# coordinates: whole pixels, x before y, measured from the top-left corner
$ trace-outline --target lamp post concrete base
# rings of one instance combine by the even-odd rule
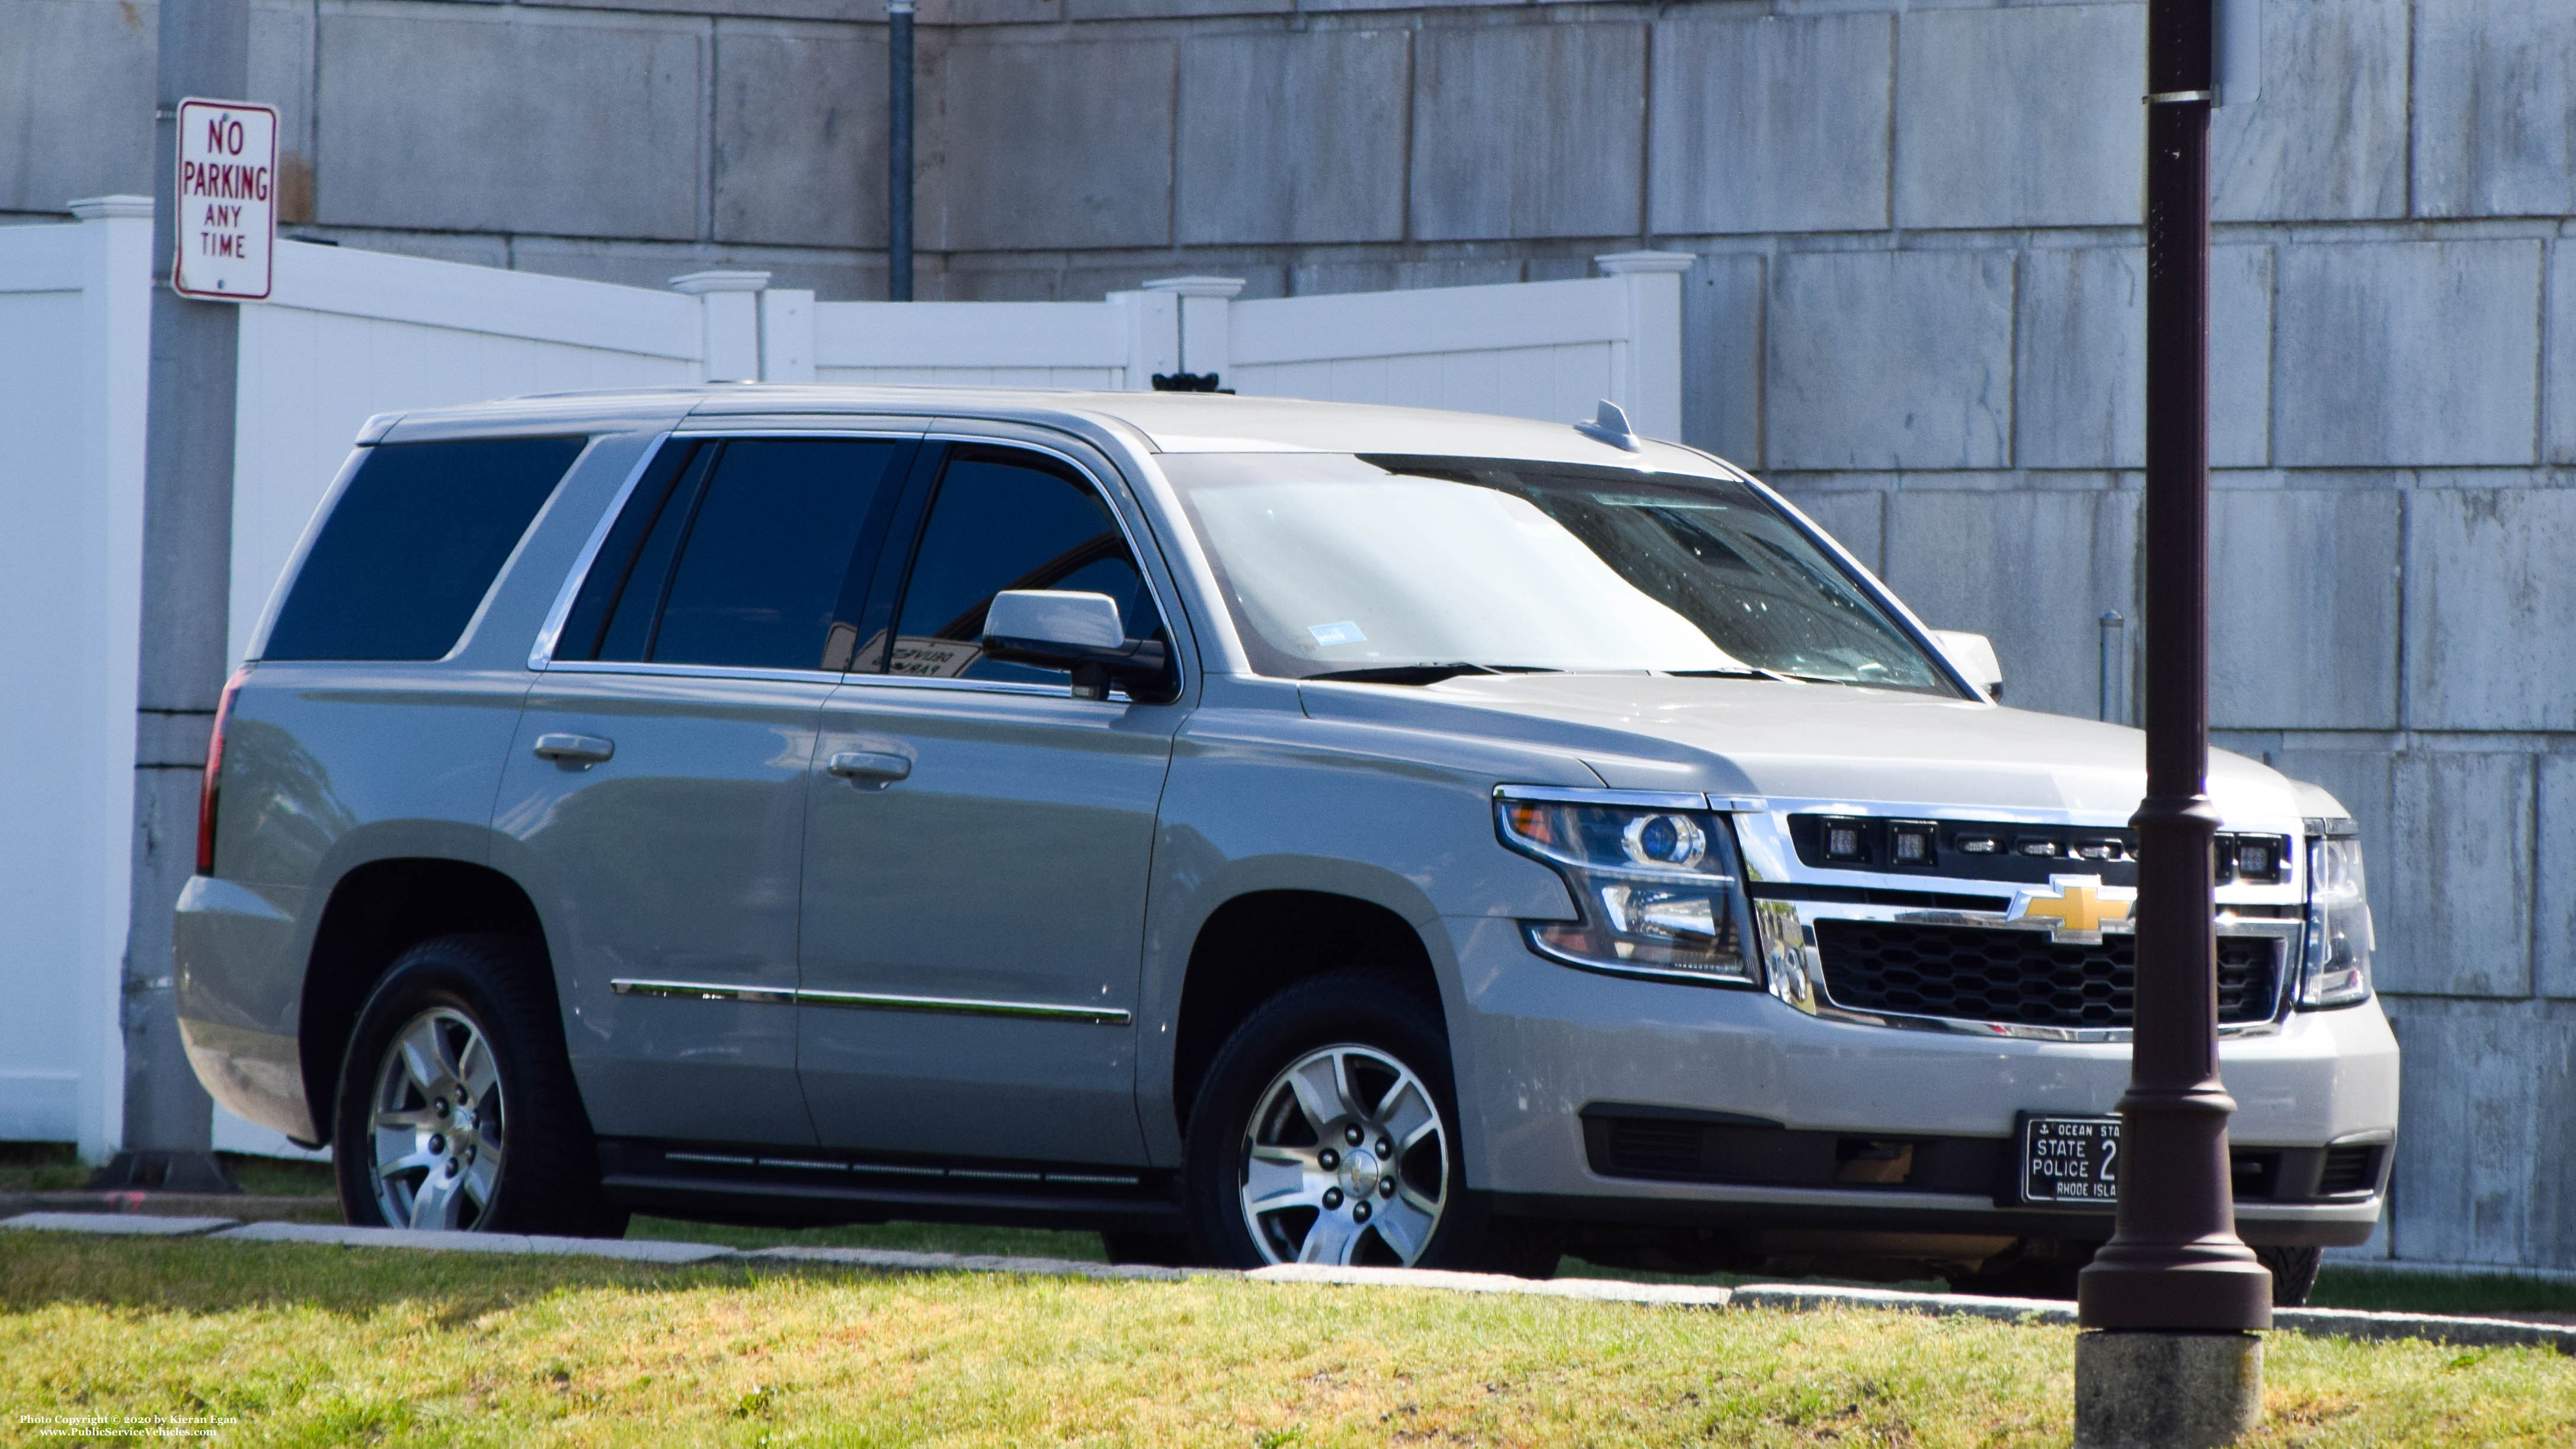
[[[2074,1449],[2211,1449],[2235,1443],[2261,1419],[2261,1339],[2256,1334],[2117,1331],[2087,1331],[2077,1336]]]

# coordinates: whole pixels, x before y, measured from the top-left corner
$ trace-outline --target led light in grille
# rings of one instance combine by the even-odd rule
[[[2015,840],[2015,852],[2025,857],[2042,858],[2057,858],[2061,853],[2060,843],[2054,839],[2023,837]]]
[[[1973,855],[1991,855],[2000,853],[2003,847],[2000,838],[1990,835],[1973,835],[1963,834],[1955,837],[1954,844],[1963,853]]]
[[[1921,868],[1933,866],[1936,859],[1936,826],[1930,822],[1892,821],[1889,827],[1889,847],[1890,861],[1894,866]]]
[[[2242,878],[2251,881],[2271,881],[2277,878],[2279,865],[2278,853],[2273,843],[2267,840],[2259,841],[2239,839],[2235,847],[2235,865],[2237,874]]]
[[[2124,853],[2120,841],[2104,839],[2078,840],[2071,850],[2075,857],[2090,861],[2109,861],[2121,859]]]
[[[1865,862],[1867,858],[1866,841],[1862,823],[1858,821],[1828,819],[1822,823],[1823,851],[1828,860],[1840,862]]]

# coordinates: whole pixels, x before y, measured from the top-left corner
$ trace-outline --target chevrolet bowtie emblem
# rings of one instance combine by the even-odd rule
[[[2046,887],[2020,886],[2007,914],[2010,919],[2055,918],[2061,930],[2099,932],[2104,921],[2128,920],[2136,892],[2133,888],[2104,887],[2098,875],[2056,875]]]

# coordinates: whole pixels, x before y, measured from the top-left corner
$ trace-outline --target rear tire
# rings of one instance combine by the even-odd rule
[[[2272,1302],[2275,1307],[2300,1307],[2306,1305],[2313,1291],[2322,1266],[2322,1249],[2317,1247],[2263,1246],[2254,1249],[2257,1259],[2272,1273]]]
[[[1451,1064],[1439,1015],[1432,1004],[1381,973],[1343,970],[1298,982],[1256,1009],[1233,1033],[1212,1063],[1190,1117],[1182,1177],[1191,1253],[1198,1263],[1247,1268],[1288,1261],[1461,1269],[1545,1276],[1556,1266],[1552,1241],[1533,1228],[1494,1220],[1483,1197],[1465,1185]]]
[[[602,1197],[596,1145],[570,1069],[546,957],[533,942],[502,935],[454,935],[423,942],[401,955],[370,994],[351,1033],[333,1114],[335,1173],[344,1217],[350,1224],[607,1237],[622,1236],[629,1216]]]

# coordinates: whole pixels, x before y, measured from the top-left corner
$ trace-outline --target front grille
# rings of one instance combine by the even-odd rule
[[[2330,1147],[2325,1152],[2317,1192],[2319,1197],[2368,1192],[2377,1186],[2377,1156],[2380,1149],[2374,1145]]]
[[[2110,935],[2097,943],[2060,942],[2039,931],[1826,918],[1814,926],[1827,995],[1835,1004],[1852,1010],[2065,1028],[2129,1028],[2135,975],[2134,936]],[[2217,944],[2220,1022],[2241,1024],[2269,1020],[2279,1000],[2276,944],[2268,937],[2221,936]]]

